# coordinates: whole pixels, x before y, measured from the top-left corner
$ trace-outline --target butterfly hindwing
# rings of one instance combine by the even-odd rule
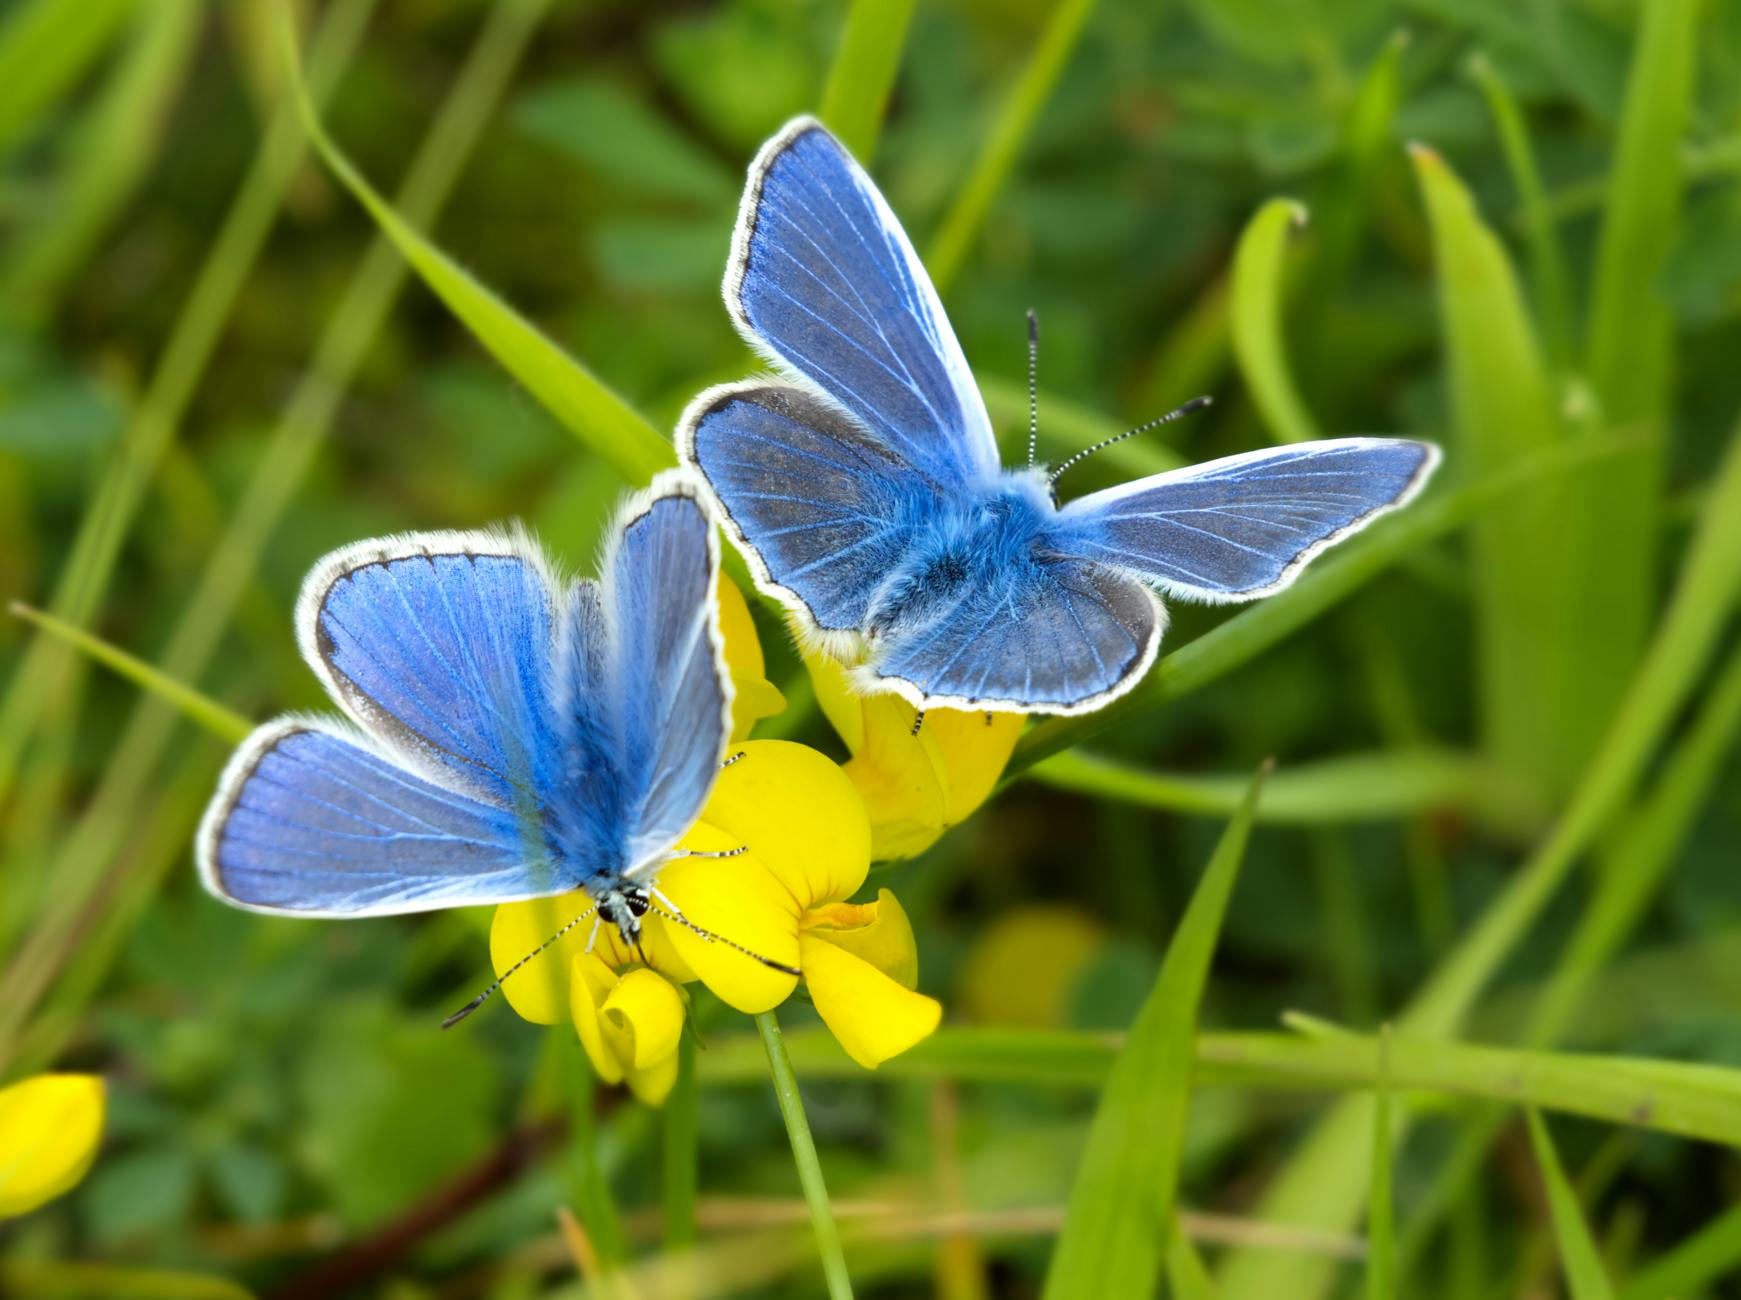
[[[678,443],[684,458],[697,467],[710,490],[718,515],[757,569],[759,581],[822,632],[856,632],[865,622],[872,591],[906,546],[911,524],[922,518],[936,498],[930,483],[907,470],[897,456],[827,403],[804,390],[785,385],[748,383],[712,389],[693,402],[679,426]]]
[[[1053,533],[1059,550],[1125,570],[1177,597],[1215,602],[1255,599],[1285,587],[1316,553],[1412,498],[1437,464],[1438,452],[1431,444],[1402,439],[1346,438],[1265,449],[1161,474],[1074,500],[1061,510]]]
[[[547,854],[525,837],[527,822],[513,811],[426,780],[333,723],[287,719],[261,726],[237,751],[204,818],[196,845],[200,873],[210,891],[229,902],[253,910],[319,916],[365,916],[506,901],[563,892],[577,883],[560,877]]]
[[[969,592],[944,613],[917,626],[892,628],[868,665],[857,670],[861,681],[876,688],[895,689],[919,706],[1075,713],[1099,707],[1139,680],[1153,661],[1165,619],[1158,602],[1142,584],[1102,566],[1067,559],[1008,568],[995,580]]]
[[[723,291],[729,312],[750,343],[817,387],[920,474],[947,489],[993,480],[1000,463],[986,409],[929,278],[896,218],[874,184],[838,140],[813,119],[800,118],[767,143],[751,166]]]

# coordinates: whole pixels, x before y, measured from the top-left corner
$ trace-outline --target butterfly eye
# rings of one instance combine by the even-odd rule
[[[646,915],[651,907],[651,900],[648,894],[643,890],[633,890],[624,892],[623,899],[624,903],[629,913],[636,918]]]

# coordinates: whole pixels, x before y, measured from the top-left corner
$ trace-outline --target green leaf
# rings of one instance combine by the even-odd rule
[[[1709,1221],[1704,1227],[1635,1273],[1620,1292],[1621,1300],[1658,1300],[1666,1296],[1691,1296],[1701,1294],[1711,1283],[1741,1274],[1741,1204],[1736,1204]]]
[[[1249,392],[1273,438],[1286,442],[1311,440],[1322,436],[1290,376],[1282,329],[1286,292],[1283,262],[1289,230],[1306,224],[1306,208],[1295,200],[1271,199],[1249,221],[1235,250],[1232,273],[1232,340]]]
[[[1494,759],[1518,779],[1556,795],[1568,786],[1595,742],[1629,667],[1593,644],[1587,629],[1601,624],[1607,574],[1597,574],[1570,537],[1581,537],[1592,486],[1611,466],[1575,483],[1550,483],[1487,514],[1473,530],[1477,608],[1477,647],[1483,732]],[[1457,473],[1478,480],[1566,439],[1549,380],[1508,256],[1499,241],[1482,221],[1462,183],[1436,153],[1418,146],[1411,150],[1431,226],[1456,442],[1450,459]]]
[[[1213,1286],[1206,1268],[1195,1246],[1175,1222],[1169,1235],[1168,1246],[1165,1259],[1166,1281],[1176,1300],[1214,1300]]]
[[[1197,1014],[1226,907],[1241,865],[1263,779],[1260,772],[1223,835],[1169,947],[1153,989],[1124,1042],[1100,1099],[1042,1291],[1046,1300],[1152,1294],[1162,1264],[1162,1248],[1176,1228],[1174,1217],[1181,1155],[1191,1093]]]
[[[822,97],[820,116],[861,163],[868,167],[875,153],[887,103],[899,66],[916,0],[853,0]]]
[[[96,636],[51,615],[14,600],[9,607],[12,614],[65,641],[149,693],[165,701],[212,734],[233,744],[245,739],[255,726],[250,720],[205,695],[196,688],[173,678],[150,664]]]
[[[1001,191],[1036,120],[1057,81],[1094,6],[1094,0],[1058,0],[1030,58],[996,118],[980,154],[944,216],[924,259],[939,293],[945,292],[959,271],[997,194]]]
[[[611,465],[630,483],[641,484],[675,462],[671,444],[644,418],[587,369],[424,238],[363,177],[327,135],[301,81],[300,69],[295,71],[295,89],[310,139],[332,170],[368,212],[425,283],[450,308],[477,340],[592,452]]]
[[[1537,1111],[1528,1111],[1528,1124],[1532,1145],[1542,1176],[1559,1253],[1560,1264],[1573,1300],[1613,1300],[1614,1293],[1607,1277],[1594,1240],[1583,1216],[1576,1193],[1566,1176],[1546,1126]]]
[[[1477,759],[1446,750],[1422,747],[1346,755],[1279,769],[1268,779],[1257,819],[1264,823],[1317,825],[1388,819],[1436,809],[1476,809],[1509,823],[1520,810],[1507,803],[1504,784]],[[1030,777],[1045,784],[1151,808],[1198,815],[1226,816],[1238,808],[1247,782],[1240,776],[1150,772],[1075,749],[1053,755],[1029,768]]]

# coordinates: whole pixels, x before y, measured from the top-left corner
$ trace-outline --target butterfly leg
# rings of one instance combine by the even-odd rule
[[[588,955],[593,952],[600,929],[602,919],[601,915],[595,914],[587,942],[584,950]]]
[[[722,770],[731,766],[747,756],[746,751],[741,750],[732,754],[723,760],[720,766]]]
[[[915,718],[910,730],[910,736],[917,737],[921,729],[925,717],[926,711],[922,706],[916,712]]]
[[[673,850],[667,861],[675,860],[683,858],[711,858],[716,859],[733,858],[748,852],[748,845],[743,845],[729,850],[701,851]]]

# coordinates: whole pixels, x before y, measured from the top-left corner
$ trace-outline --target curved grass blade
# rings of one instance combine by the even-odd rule
[[[989,208],[1006,181],[1040,111],[1056,83],[1094,6],[1094,0],[1062,0],[1054,7],[1034,51],[996,119],[980,155],[944,217],[924,259],[939,293],[945,293],[960,269]]]
[[[1286,295],[1284,258],[1289,230],[1305,226],[1306,208],[1295,200],[1271,199],[1251,218],[1239,240],[1233,260],[1231,325],[1234,348],[1249,391],[1271,435],[1280,442],[1310,441],[1322,435],[1294,384],[1289,370],[1282,326]]]
[[[1176,1223],[1169,1238],[1165,1261],[1166,1282],[1176,1300],[1214,1300],[1212,1282],[1199,1253],[1190,1239]]]
[[[823,94],[820,117],[863,165],[869,167],[876,148],[888,100],[898,69],[916,0],[853,0]]]
[[[1176,1229],[1174,1213],[1184,1132],[1191,1093],[1198,1009],[1228,901],[1242,861],[1263,780],[1260,772],[1221,839],[1173,939],[1156,980],[1113,1065],[1090,1131],[1042,1293],[1046,1300],[1152,1294],[1162,1265],[1162,1248]]]
[[[1606,576],[1587,563],[1588,549],[1568,539],[1593,540],[1588,508],[1594,484],[1612,471],[1612,464],[1574,482],[1546,483],[1490,512],[1473,528],[1482,735],[1496,763],[1548,795],[1562,795],[1592,748],[1630,669],[1633,647],[1604,651],[1586,629],[1605,624]],[[1568,439],[1508,254],[1481,218],[1461,181],[1436,153],[1417,145],[1410,150],[1432,231],[1447,372],[1459,468],[1467,476],[1482,478]]]
[[[1532,1109],[1527,1116],[1532,1146],[1542,1176],[1562,1270],[1573,1300],[1613,1300],[1614,1293],[1574,1190],[1565,1173],[1546,1126],[1538,1112]]]
[[[1266,824],[1319,825],[1390,819],[1437,809],[1469,809],[1509,824],[1524,810],[1508,803],[1500,780],[1477,759],[1448,750],[1418,747],[1347,755],[1279,769],[1268,779],[1257,819]],[[1029,769],[1029,777],[1047,785],[1141,806],[1193,815],[1228,816],[1239,808],[1246,783],[1241,777],[1146,771],[1076,749],[1049,756]]]
[[[412,268],[486,349],[590,450],[616,469],[630,484],[644,484],[658,471],[675,463],[673,447],[649,422],[580,363],[470,275],[427,239],[373,188],[326,133],[294,63],[294,47],[288,43],[297,100],[309,138],[333,172],[362,205]]]
[[[207,696],[196,688],[177,680],[135,656],[86,631],[15,600],[9,607],[11,613],[77,648],[147,692],[161,698],[197,724],[214,735],[233,744],[245,739],[255,726],[250,720]]]

